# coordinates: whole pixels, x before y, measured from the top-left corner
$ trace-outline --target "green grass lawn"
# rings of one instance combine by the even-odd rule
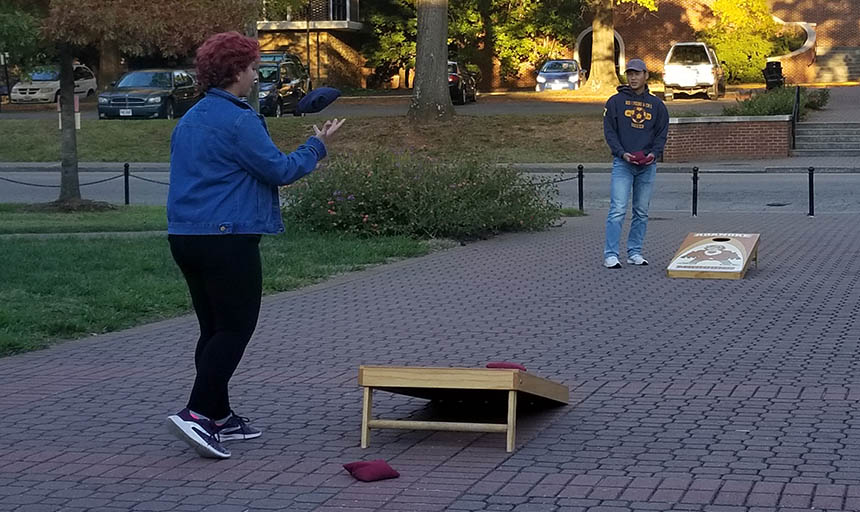
[[[116,231],[165,231],[167,227],[165,208],[161,206],[119,206],[108,212],[38,212],[19,204],[0,204],[0,234],[31,233],[111,232]]]
[[[361,117],[349,118],[332,144],[332,155],[351,155],[369,150],[407,151],[414,154],[443,160],[473,156],[492,162],[587,162],[608,160],[609,156],[603,139],[602,117],[596,116],[548,115],[544,116],[506,115],[502,116],[458,116],[452,120],[414,128],[404,117]],[[136,162],[168,161],[170,136],[176,121],[160,120],[84,120],[77,136],[79,161]],[[60,139],[55,120],[0,120],[0,160],[25,162],[58,161]],[[313,133],[312,124],[321,122],[319,118],[302,118],[287,117],[267,120],[272,138],[284,152],[290,152]]]
[[[173,262],[165,235],[143,235],[138,237],[119,237],[97,238],[67,237],[44,239],[28,237],[6,237],[0,240],[4,262],[0,270],[0,356],[37,349],[58,341],[113,331],[191,312],[190,300],[183,278]],[[429,243],[404,237],[383,237],[364,239],[343,235],[310,233],[290,226],[284,235],[264,237],[261,246],[264,269],[264,293],[272,293],[293,289],[319,281],[333,275],[396,259],[422,255],[430,251]],[[21,223],[32,226],[31,232],[49,232],[48,224],[54,224],[56,231],[97,231],[117,224],[113,216],[122,217],[129,232],[149,229],[164,218],[164,208],[131,207],[126,211],[84,214],[76,220],[60,220],[40,213],[27,220],[27,214],[10,212],[13,208],[7,206],[0,210],[0,226],[10,226],[13,215]]]

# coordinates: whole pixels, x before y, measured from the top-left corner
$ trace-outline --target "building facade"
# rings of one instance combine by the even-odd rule
[[[261,21],[257,23],[258,36],[262,50],[284,50],[298,55],[309,68],[313,84],[364,87],[366,78],[369,72],[364,65],[364,60],[359,51],[361,40],[360,33],[365,26],[360,21],[360,0],[308,0],[308,8],[287,15],[285,20]]]

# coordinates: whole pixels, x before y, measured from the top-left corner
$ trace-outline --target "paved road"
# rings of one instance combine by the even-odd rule
[[[233,380],[233,405],[265,431],[260,439],[230,444],[233,458],[223,461],[202,460],[164,430],[164,417],[183,405],[192,379],[196,319],[187,316],[67,343],[36,353],[0,359],[0,512],[243,511],[394,512],[472,511],[555,512],[743,512],[860,511],[860,374],[856,358],[860,345],[860,263],[856,216],[777,214],[670,215],[650,224],[646,247],[653,266],[612,271],[599,267],[604,220],[599,212],[545,232],[505,236],[335,279],[322,285],[265,298],[257,331]],[[482,367],[489,360],[517,360],[532,372],[571,386],[570,406],[520,416],[516,452],[505,454],[503,435],[374,430],[368,450],[359,449],[361,398],[356,369],[362,364]],[[760,264],[742,281],[666,279],[664,267],[686,233],[693,231],[761,232]],[[437,408],[423,401],[378,392],[373,413],[379,418],[429,420],[456,413],[461,421],[497,421],[498,411]],[[402,474],[398,479],[370,484],[353,481],[340,466],[346,462],[384,458]]]
[[[598,100],[587,102],[570,102],[547,100],[527,100],[513,99],[502,96],[481,96],[478,102],[461,106],[455,106],[455,111],[462,115],[501,115],[510,114],[533,115],[572,114],[601,114],[604,101]],[[311,115],[318,117],[393,116],[406,115],[410,98],[404,97],[389,98],[347,99],[336,102],[322,113]],[[694,111],[704,114],[715,114],[721,111],[723,107],[735,103],[733,98],[721,98],[718,102],[699,98],[686,98],[673,101],[668,106],[671,114],[676,114]],[[5,107],[0,115],[0,119],[56,119],[57,115],[56,111],[47,106],[45,110],[15,111]],[[97,119],[97,113],[94,105],[86,105],[82,112],[82,119]]]
[[[806,212],[808,208],[807,176],[802,174],[701,174],[699,184],[699,212],[772,212],[777,211]],[[815,177],[816,206],[816,213],[860,213],[860,174],[820,174]],[[652,211],[690,211],[692,182],[689,174],[663,173],[658,175],[658,182],[652,202]],[[39,188],[4,182],[0,188],[0,203],[17,202],[41,202],[54,200],[57,195],[57,188]],[[584,205],[587,211],[608,208],[609,174],[596,172],[584,174]],[[132,178],[130,182],[130,199],[133,204],[166,204],[167,186]],[[122,178],[81,188],[85,198],[121,203],[124,197]],[[20,181],[44,185],[58,185],[58,172],[3,172],[0,177]],[[566,206],[578,205],[577,184],[574,180],[558,184],[562,204]],[[103,180],[121,173],[120,172],[80,173],[81,184]],[[166,182],[170,176],[164,172],[141,172],[134,174],[147,179]],[[553,179],[571,178],[574,174],[534,174]],[[769,203],[784,206],[768,206]]]

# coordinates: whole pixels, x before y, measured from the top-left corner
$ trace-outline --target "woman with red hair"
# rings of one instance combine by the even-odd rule
[[[181,118],[172,134],[168,202],[168,238],[171,252],[186,281],[200,328],[195,354],[196,376],[187,406],[167,419],[170,430],[204,457],[227,458],[231,455],[222,443],[228,440],[252,439],[261,436],[261,431],[249,425],[249,420],[235,413],[229,402],[228,384],[256,327],[262,295],[262,272],[259,248],[261,235],[284,232],[277,187],[294,182],[314,170],[327,151],[326,144],[345,120],[329,120],[294,152],[285,155],[273,143],[263,118],[239,97],[247,96],[257,76],[259,46],[257,41],[233,31],[212,35],[198,50],[196,56],[197,76],[207,95]]]

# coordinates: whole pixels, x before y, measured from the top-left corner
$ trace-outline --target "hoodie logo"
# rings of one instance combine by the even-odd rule
[[[624,113],[625,117],[631,118],[631,126],[635,128],[643,129],[645,121],[652,120],[652,114],[646,110],[644,106],[636,105],[634,108],[625,110]]]

